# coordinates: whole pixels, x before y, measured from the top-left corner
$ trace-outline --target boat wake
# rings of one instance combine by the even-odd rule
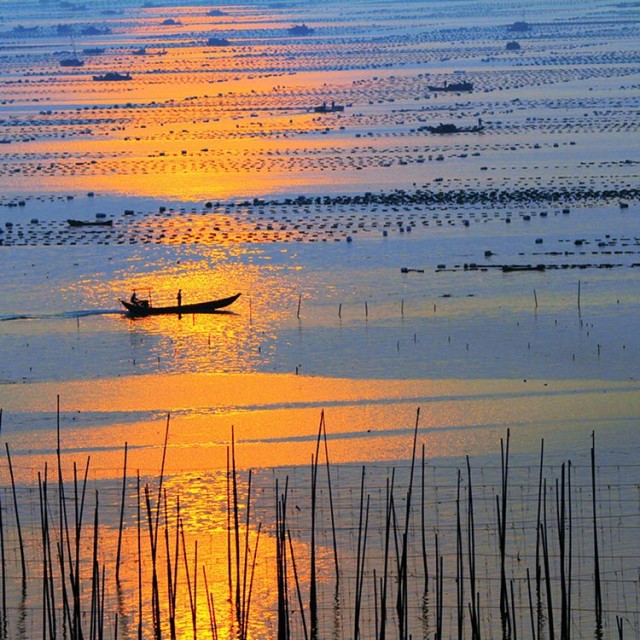
[[[73,319],[90,316],[113,315],[117,315],[121,316],[127,313],[120,309],[94,309],[92,310],[79,310],[51,313],[27,313],[5,314],[0,314],[0,321],[31,320]]]

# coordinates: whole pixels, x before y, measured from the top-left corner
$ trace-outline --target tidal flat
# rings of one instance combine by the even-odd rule
[[[640,633],[639,602],[640,303],[639,14],[633,3],[467,2],[239,3],[9,2],[0,5],[0,414],[0,539],[2,554],[0,637],[263,638],[637,637]],[[120,303],[134,292],[157,306],[186,303],[242,294],[224,313],[129,318]]]

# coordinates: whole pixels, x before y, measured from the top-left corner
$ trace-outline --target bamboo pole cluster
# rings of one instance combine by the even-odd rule
[[[135,490],[135,527],[137,574],[137,611],[129,617],[124,606],[113,611],[109,604],[113,587],[122,596],[121,569],[126,504],[128,447],[125,443],[115,562],[106,559],[101,546],[100,495],[89,490],[90,458],[67,479],[63,473],[58,399],[57,442],[57,491],[52,491],[47,466],[38,476],[39,559],[27,556],[10,448],[5,445],[11,488],[14,527],[19,543],[20,588],[24,598],[39,590],[39,623],[33,623],[44,640],[58,638],[77,640],[126,637],[178,639],[186,632],[178,623],[184,600],[192,638],[255,638],[254,595],[263,546],[274,545],[263,556],[275,562],[274,635],[279,640],[337,637],[410,640],[421,623],[424,638],[481,638],[569,640],[575,636],[575,612],[589,608],[596,639],[613,634],[612,610],[606,607],[602,573],[602,534],[595,435],[590,449],[590,542],[592,601],[586,605],[575,596],[581,580],[576,574],[577,549],[575,471],[571,462],[563,463],[552,483],[545,476],[544,440],[540,450],[532,550],[515,540],[509,430],[501,441],[499,479],[494,497],[487,501],[481,480],[479,492],[468,455],[465,470],[457,470],[452,511],[455,523],[448,529],[426,505],[439,504],[437,484],[428,485],[425,444],[418,458],[420,411],[416,412],[406,484],[401,483],[395,467],[386,478],[379,516],[374,511],[375,488],[365,465],[360,469],[354,491],[356,522],[345,528],[346,516],[336,510],[336,495],[345,492],[330,461],[325,415],[323,410],[309,470],[308,509],[299,517],[290,505],[290,478],[275,479],[275,506],[271,525],[256,520],[253,471],[243,478],[237,470],[235,430],[227,450],[225,510],[226,557],[213,568],[201,560],[199,540],[190,541],[180,497],[170,495],[164,483],[170,429],[170,415],[166,421],[161,467],[155,489],[150,482],[142,486],[139,470]],[[1,619],[0,638],[10,638],[6,552],[7,510],[0,502]],[[334,609],[344,608],[344,625],[334,619],[334,630],[327,629],[327,592],[333,592]],[[477,519],[479,493],[494,519],[487,533]],[[621,639],[631,622],[616,612],[614,633]],[[489,568],[486,538],[493,541],[497,568]],[[225,581],[227,596],[221,601],[213,584]],[[512,567],[521,554],[525,563],[518,572]],[[128,617],[136,618],[135,631],[128,624]],[[492,589],[492,581],[499,585],[498,599]]]

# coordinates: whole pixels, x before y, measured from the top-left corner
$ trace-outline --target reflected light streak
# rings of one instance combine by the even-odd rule
[[[195,469],[205,472],[225,469],[232,425],[235,429],[238,462],[244,468],[273,468],[285,465],[306,465],[314,449],[320,414],[325,409],[332,460],[337,463],[407,459],[417,410],[421,406],[419,439],[426,444],[429,458],[448,456],[460,451],[493,452],[508,428],[518,431],[517,446],[526,451],[537,451],[541,437],[570,446],[571,440],[616,421],[619,425],[640,409],[640,394],[636,385],[578,382],[554,383],[550,390],[542,382],[486,381],[362,381],[265,375],[193,375],[131,377],[100,383],[66,383],[34,384],[16,389],[2,388],[2,405],[8,417],[15,410],[51,411],[56,391],[63,397],[62,443],[64,464],[70,467],[81,451],[89,453],[93,461],[93,472],[100,477],[117,477],[121,472],[122,448],[125,441],[130,445],[131,468],[154,474],[160,468],[165,425],[170,412],[169,448],[166,463],[169,475]],[[16,455],[36,461],[18,472],[28,475],[34,464],[55,463],[55,434],[46,433],[35,424],[33,428],[4,434]]]

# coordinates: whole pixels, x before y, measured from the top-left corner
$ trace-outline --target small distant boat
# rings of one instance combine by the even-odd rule
[[[469,127],[459,127],[456,125],[451,123],[443,124],[442,123],[436,126],[424,126],[419,128],[418,130],[436,134],[470,133],[476,133],[484,130],[484,126],[480,123],[477,125]]]
[[[303,23],[301,24],[291,26],[288,30],[289,35],[296,36],[303,36],[310,35],[314,34],[315,30]]]
[[[75,46],[72,40],[73,51],[73,55],[70,57],[61,59],[59,63],[61,67],[80,67],[84,66],[84,62],[82,59],[78,58]]]
[[[93,80],[101,82],[122,81],[129,81],[133,79],[130,73],[121,74],[117,72],[108,72],[102,75],[93,75]]]
[[[105,52],[105,48],[99,48],[96,47],[92,48],[86,48],[82,50],[82,53],[86,55],[100,55],[104,53]]]
[[[121,299],[121,303],[132,317],[144,317],[154,315],[177,314],[203,314],[212,313],[229,306],[235,302],[241,294],[238,293],[230,297],[214,300],[191,304],[167,306],[163,307],[153,307],[148,300],[140,300],[137,302],[126,301]]]
[[[84,220],[72,219],[68,219],[67,222],[71,227],[96,226],[109,226],[109,227],[113,225],[113,219],[103,219],[88,221]]]
[[[85,28],[80,31],[81,35],[90,36],[108,35],[112,33],[110,28],[98,28],[94,26],[90,26]]]
[[[539,271],[545,271],[546,268],[544,264],[539,264],[537,265],[502,265],[501,270],[506,273],[509,272]]]
[[[59,64],[63,67],[80,67],[84,66],[84,61],[76,57],[61,59]]]
[[[457,83],[449,83],[445,81],[444,85],[440,86],[428,85],[429,91],[436,92],[468,92],[473,91],[473,83],[465,81]]]
[[[507,27],[508,30],[514,32],[526,32],[531,30],[531,25],[524,21],[516,21]]]
[[[345,109],[344,105],[337,105],[332,101],[330,105],[325,102],[321,105],[314,107],[313,110],[316,113],[328,113],[341,112]]]

